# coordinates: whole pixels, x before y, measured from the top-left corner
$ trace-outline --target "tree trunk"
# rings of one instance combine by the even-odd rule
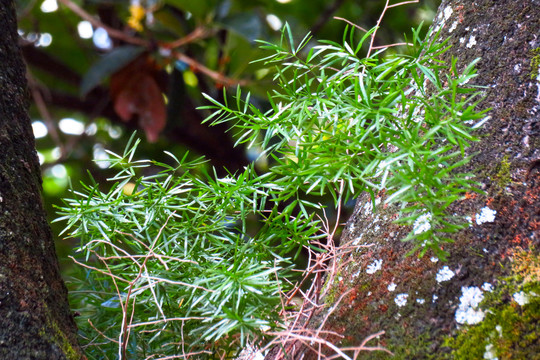
[[[66,288],[60,276],[53,242],[40,197],[41,182],[39,166],[30,122],[27,111],[28,103],[24,64],[19,50],[15,10],[13,1],[0,1],[0,229],[0,359],[79,359],[83,358],[76,336],[76,327],[69,308]]]
[[[443,0],[433,26],[442,28],[442,38],[449,37],[450,49],[443,60],[449,63],[450,56],[456,56],[461,69],[479,56],[477,84],[486,86],[486,99],[481,103],[481,108],[491,108],[490,119],[476,134],[482,138],[469,153],[479,152],[467,166],[482,185],[485,195],[471,194],[454,206],[454,213],[471,217],[471,226],[454,236],[455,243],[444,246],[451,255],[445,263],[428,254],[422,258],[406,255],[413,246],[401,241],[410,230],[393,224],[398,208],[384,205],[384,194],[379,194],[380,206],[372,212],[368,196],[358,199],[354,213],[346,225],[341,242],[370,246],[351,253],[342,249],[337,265],[338,273],[324,301],[329,305],[312,320],[311,328],[318,329],[321,322],[331,312],[324,329],[344,335],[327,339],[343,347],[358,345],[367,337],[380,331],[386,332],[366,345],[383,345],[399,359],[511,359],[531,359],[540,357],[539,325],[540,321],[540,159],[539,121],[540,113],[540,3],[534,0],[476,0]],[[360,353],[360,359],[386,359],[392,356],[380,351]],[[365,269],[376,260],[382,261],[380,270],[368,275]],[[332,307],[346,293],[336,309]]]

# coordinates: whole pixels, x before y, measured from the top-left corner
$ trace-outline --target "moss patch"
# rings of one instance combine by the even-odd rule
[[[81,359],[81,355],[75,350],[69,340],[64,333],[53,319],[47,308],[46,309],[47,319],[44,327],[39,331],[39,335],[45,338],[50,338],[62,351],[62,352],[66,357],[66,359],[73,360],[77,360]],[[42,305],[45,307],[47,305]]]
[[[497,183],[500,188],[504,188],[510,184],[512,182],[510,170],[510,163],[506,154],[499,164],[497,168],[497,173],[495,176]]]
[[[342,271],[338,270],[333,280],[330,284],[331,278],[327,276],[324,283],[322,288],[322,292],[328,291],[324,299],[325,305],[331,307],[335,302],[339,296],[343,291],[342,287],[340,284],[339,278],[342,277]]]
[[[538,75],[539,75],[540,61],[540,48],[536,48],[531,51],[531,52],[533,56],[531,59],[530,64],[531,68],[530,77],[533,80],[537,79]]]
[[[535,359],[540,353],[540,285],[539,279],[540,269],[540,258],[533,249],[525,250],[518,248],[514,251],[511,276],[503,280],[496,291],[485,294],[485,299],[482,304],[486,315],[484,321],[478,325],[462,327],[456,336],[445,340],[445,345],[452,349],[449,359]],[[527,300],[520,304],[515,300],[523,294]]]

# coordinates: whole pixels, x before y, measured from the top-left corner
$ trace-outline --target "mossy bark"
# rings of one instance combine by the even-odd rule
[[[66,288],[60,276],[52,237],[45,215],[40,195],[41,187],[40,168],[35,148],[33,133],[27,111],[28,103],[24,64],[19,49],[14,1],[0,1],[0,229],[0,359],[84,359],[76,337],[76,327],[69,309]]]
[[[478,153],[467,166],[487,195],[470,194],[453,208],[456,214],[471,217],[471,226],[454,236],[455,242],[444,246],[451,255],[445,263],[428,254],[422,258],[406,255],[413,247],[401,241],[410,230],[393,224],[399,209],[384,205],[384,193],[376,195],[382,200],[375,211],[370,211],[368,195],[358,199],[354,213],[348,222],[341,239],[341,244],[353,241],[367,247],[351,253],[342,250],[337,266],[341,274],[331,286],[325,310],[320,311],[310,327],[317,329],[333,304],[344,292],[349,292],[329,317],[324,329],[342,334],[328,339],[343,347],[357,345],[370,335],[385,330],[383,335],[367,344],[383,346],[394,353],[394,357],[380,351],[361,353],[361,359],[406,359],[479,358],[455,347],[466,342],[459,339],[463,332],[482,325],[458,324],[456,316],[464,289],[476,287],[497,309],[483,309],[484,322],[496,324],[493,316],[508,313],[508,307],[518,313],[527,313],[526,318],[536,323],[522,325],[523,334],[512,333],[513,344],[504,343],[509,353],[496,352],[497,342],[489,343],[495,329],[485,329],[484,340],[467,346],[477,346],[475,354],[505,358],[527,358],[517,354],[540,352],[540,343],[534,335],[539,314],[534,313],[540,306],[527,304],[522,308],[512,297],[513,291],[518,292],[526,287],[534,289],[538,284],[538,265],[526,284],[515,271],[515,254],[527,253],[530,258],[538,258],[540,235],[540,141],[539,137],[540,97],[540,80],[537,63],[534,59],[540,46],[540,12],[536,1],[492,0],[443,0],[433,26],[442,28],[442,39],[449,37],[450,49],[443,60],[450,63],[450,56],[457,57],[462,68],[478,57],[476,84],[486,86],[486,98],[481,104],[481,108],[491,108],[490,119],[476,134],[482,138],[467,153]],[[497,212],[494,221],[476,224],[482,209],[486,207]],[[382,260],[382,269],[370,275],[365,269],[376,260]],[[436,278],[445,265],[453,274],[450,279]],[[495,288],[491,293],[486,282]],[[493,300],[493,294],[498,294],[498,301]]]

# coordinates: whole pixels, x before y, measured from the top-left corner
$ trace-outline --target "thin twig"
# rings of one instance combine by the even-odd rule
[[[189,263],[193,264],[198,265],[198,262],[193,260],[181,259],[177,257],[165,255],[157,254],[153,253],[150,257],[154,257],[159,260],[160,259],[164,258],[162,259],[172,260],[185,263]],[[133,259],[146,257],[149,255],[130,255],[128,256],[113,256],[101,257],[105,260],[118,259],[134,258]],[[166,263],[160,262],[165,266],[166,266]]]
[[[128,258],[140,268],[141,268],[141,266],[134,257],[125,250],[109,241],[106,241],[102,239],[95,239],[88,242],[87,247],[93,244],[94,243],[102,243],[110,246],[117,251],[120,252],[124,253],[127,258]],[[107,258],[99,256],[100,260],[104,261]]]
[[[319,336],[320,333],[326,324],[327,321],[330,316],[337,308],[345,296],[346,296],[354,289],[350,289],[342,294],[341,295],[336,302],[332,306],[325,316],[318,329],[317,328],[316,336]]]
[[[126,354],[129,332],[128,324],[126,320],[126,316],[127,306],[129,302],[133,289],[137,281],[141,278],[143,270],[146,270],[146,264],[149,257],[147,256],[144,260],[135,279],[130,282],[129,288],[127,292],[126,299],[126,307],[122,309],[123,311],[123,316],[120,337],[120,359],[126,358]],[[175,212],[172,212],[161,227],[151,245],[149,254],[152,254],[154,247],[161,236],[163,230]],[[108,267],[107,263],[104,265]]]
[[[215,292],[215,290],[208,289],[204,287],[187,283],[186,282],[170,280],[156,277],[152,276],[148,276],[147,278],[152,280],[156,280],[159,283],[166,283],[170,284],[179,285],[192,288],[197,289],[203,290],[209,292]],[[142,287],[140,288],[144,288],[146,287]]]
[[[399,6],[413,3],[417,3],[420,1],[418,0],[409,0],[411,1],[406,1],[399,3],[393,4],[388,6],[388,8],[398,7]]]
[[[96,328],[90,319],[87,320],[91,327],[99,334],[106,339],[111,342],[117,343],[119,342],[115,339],[109,337],[102,332]]]
[[[386,0],[386,3],[384,8],[378,20],[377,21],[374,32],[371,34],[371,38],[369,47],[368,52],[366,58],[369,58],[371,54],[372,50],[374,50],[374,45],[373,47],[375,37],[378,30],[386,12],[389,8],[411,3],[417,3],[418,1],[419,0],[415,0],[407,1],[391,5],[388,4],[390,0]]]
[[[142,46],[149,49],[152,45],[147,40],[129,35],[122,31],[113,28],[103,23],[88,13],[70,0],[58,0],[63,4],[83,19],[87,20],[96,27],[104,29],[110,37],[118,39],[131,44]],[[172,56],[179,60],[184,62],[194,69],[208,76],[218,83],[228,87],[236,85],[247,85],[247,80],[234,80],[208,68],[197,61],[180,52],[173,52]],[[178,40],[168,43],[158,44],[158,46],[169,49],[175,48],[208,36],[210,32],[198,26],[193,32]]]
[[[315,35],[328,21],[334,12],[335,13],[344,2],[346,0],[334,0],[336,1],[332,4],[331,4],[325,8],[320,16],[315,23],[311,28],[309,32],[313,35]]]
[[[330,342],[326,340],[316,337],[310,336],[306,336],[299,334],[295,333],[291,331],[289,335],[293,338],[307,341],[322,344],[328,347],[338,354],[343,358],[349,360],[353,360],[339,349],[339,348]],[[269,333],[272,335],[281,335],[283,334],[277,333]]]
[[[27,79],[30,90],[36,106],[43,120],[46,125],[48,132],[56,146],[60,149],[60,158],[64,158],[66,154],[66,150],[64,144],[60,138],[56,122],[53,119],[48,109],[44,99],[42,95],[41,90],[37,82],[34,78],[29,70],[27,72]]]
[[[229,78],[224,75],[220,73],[210,69],[193,59],[189,57],[182,53],[177,52],[173,52],[173,56],[177,59],[187,64],[187,65],[211,78],[218,83],[224,86],[228,87],[238,85],[243,86],[249,83],[245,80],[236,80]]]
[[[383,49],[396,46],[400,46],[404,45],[411,46],[415,45],[411,43],[401,42],[399,43],[395,43],[387,45],[377,46],[372,47],[372,49]]]
[[[176,355],[168,356],[156,359],[157,360],[168,360],[173,359],[186,358],[186,359],[192,356],[204,354],[212,354],[212,352],[204,350],[201,351],[188,353],[183,355]]]
[[[104,271],[98,268],[88,265],[85,264],[77,260],[72,256],[70,254],[69,258],[77,264],[88,269],[93,270],[110,277],[113,278],[117,279],[124,282],[129,283],[129,280],[124,279],[120,277],[109,272]]]
[[[57,0],[61,3],[67,7],[76,14],[83,19],[89,22],[97,28],[103,28],[107,33],[110,37],[118,39],[128,43],[145,47],[149,47],[149,42],[141,38],[131,36],[122,31],[113,28],[103,23],[99,20],[93,16],[89,14],[83,9],[76,4],[69,0]]]
[[[360,26],[356,24],[355,24],[348,20],[344,18],[338,17],[334,17],[334,19],[343,21],[360,30],[364,32],[368,32],[369,31]]]
[[[171,42],[165,43],[160,44],[160,47],[171,49],[179,47],[187,44],[204,38],[210,35],[211,33],[209,30],[203,27],[199,26],[199,27],[195,28],[192,32],[185,36],[177,40]]]
[[[334,239],[335,234],[339,226],[340,222],[342,202],[342,198],[344,187],[344,181],[342,178],[340,181],[339,196],[337,202],[337,213],[336,217],[335,226],[332,232],[329,236],[332,239]]]
[[[128,328],[133,328],[141,326],[153,325],[175,321],[179,321],[198,320],[207,320],[207,318],[203,317],[174,317],[176,318],[171,318],[163,319],[152,321],[137,323],[128,325]]]

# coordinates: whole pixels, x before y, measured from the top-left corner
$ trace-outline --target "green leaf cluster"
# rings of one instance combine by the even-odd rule
[[[434,34],[428,34],[428,41],[420,41],[419,30],[414,31],[408,54],[383,57],[384,48],[368,57],[362,55],[364,45],[375,29],[358,39],[353,29],[345,31],[342,45],[328,40],[314,47],[308,35],[296,46],[289,27],[285,26],[280,44],[262,43],[272,54],[260,61],[275,68],[276,90],[268,95],[271,109],[262,112],[239,87],[233,101],[226,96],[223,104],[206,95],[211,105],[204,107],[213,111],[207,122],[231,124],[238,143],[259,147],[272,163],[269,173],[258,174],[252,164],[239,173],[220,178],[215,174],[199,173],[203,159],[192,161],[169,154],[175,164],[133,160],[138,141],[128,146],[122,155],[112,154],[112,166],[120,169],[109,192],[102,192],[96,182],[85,186],[59,210],[72,236],[81,239],[80,261],[87,270],[87,282],[93,286],[89,295],[87,283],[77,302],[84,317],[94,322],[82,328],[90,358],[105,358],[117,353],[120,357],[167,356],[190,353],[219,357],[235,356],[245,344],[264,337],[267,330],[283,326],[278,314],[281,309],[280,296],[290,285],[293,263],[300,250],[327,235],[316,215],[322,208],[314,198],[331,195],[336,206],[367,191],[374,201],[375,193],[385,191],[386,201],[401,204],[400,223],[413,226],[408,237],[422,256],[429,248],[443,258],[442,243],[452,240],[447,236],[465,225],[449,213],[451,204],[469,191],[479,191],[470,174],[457,171],[470,160],[465,150],[476,138],[472,131],[485,121],[485,112],[476,109],[481,97],[480,88],[466,84],[475,76],[474,61],[459,72],[456,58],[447,67],[439,58],[449,47]]]
[[[235,103],[226,101],[222,104],[207,96],[213,104],[209,108],[215,111],[207,120],[215,124],[230,123],[236,131],[237,143],[260,146],[277,164],[272,167],[273,181],[284,186],[283,199],[299,190],[307,194],[332,194],[334,200],[355,198],[365,191],[371,194],[384,190],[388,196],[386,201],[401,204],[400,223],[411,225],[416,224],[406,240],[414,240],[422,256],[429,248],[442,258],[445,254],[440,243],[451,241],[447,234],[463,228],[463,223],[448,214],[450,205],[469,191],[479,191],[470,173],[461,173],[456,170],[471,160],[464,150],[476,139],[472,131],[484,122],[486,110],[477,110],[482,97],[481,88],[467,84],[475,75],[474,66],[478,59],[459,71],[455,57],[447,66],[439,59],[449,48],[444,41],[439,41],[439,34],[428,33],[426,42],[419,38],[420,29],[414,31],[408,53],[384,57],[381,49],[368,57],[363,56],[363,46],[375,30],[371,30],[356,41],[354,29],[345,31],[342,45],[331,41],[321,41],[321,45],[311,46],[309,35],[295,46],[290,29],[286,24],[280,45],[262,42],[264,47],[273,53],[261,61],[275,68],[274,80],[279,83],[279,88],[268,95],[272,108],[264,113],[250,102],[250,94],[243,95],[238,88]],[[338,195],[335,190],[345,183],[345,191]]]
[[[123,358],[139,358],[155,354],[166,355],[204,351],[221,355],[236,352],[257,334],[282,326],[278,313],[281,308],[280,294],[288,288],[282,281],[291,268],[291,253],[315,238],[320,227],[311,214],[293,214],[294,207],[278,211],[274,184],[267,182],[265,175],[257,176],[251,167],[233,177],[197,176],[195,171],[203,161],[189,161],[171,156],[176,165],[145,161],[132,161],[138,141],[121,155],[113,154],[112,166],[122,169],[110,180],[115,183],[107,193],[101,192],[97,183],[85,186],[59,210],[61,220],[67,221],[71,236],[81,240],[79,261],[89,270],[84,284],[72,294],[84,319],[88,318],[106,337],[124,342],[125,348],[111,341],[94,343],[95,336],[100,337],[88,324],[81,323],[89,357],[97,358],[124,352]],[[253,233],[249,228],[249,220],[254,216],[265,225]],[[139,171],[153,174],[138,176]]]

